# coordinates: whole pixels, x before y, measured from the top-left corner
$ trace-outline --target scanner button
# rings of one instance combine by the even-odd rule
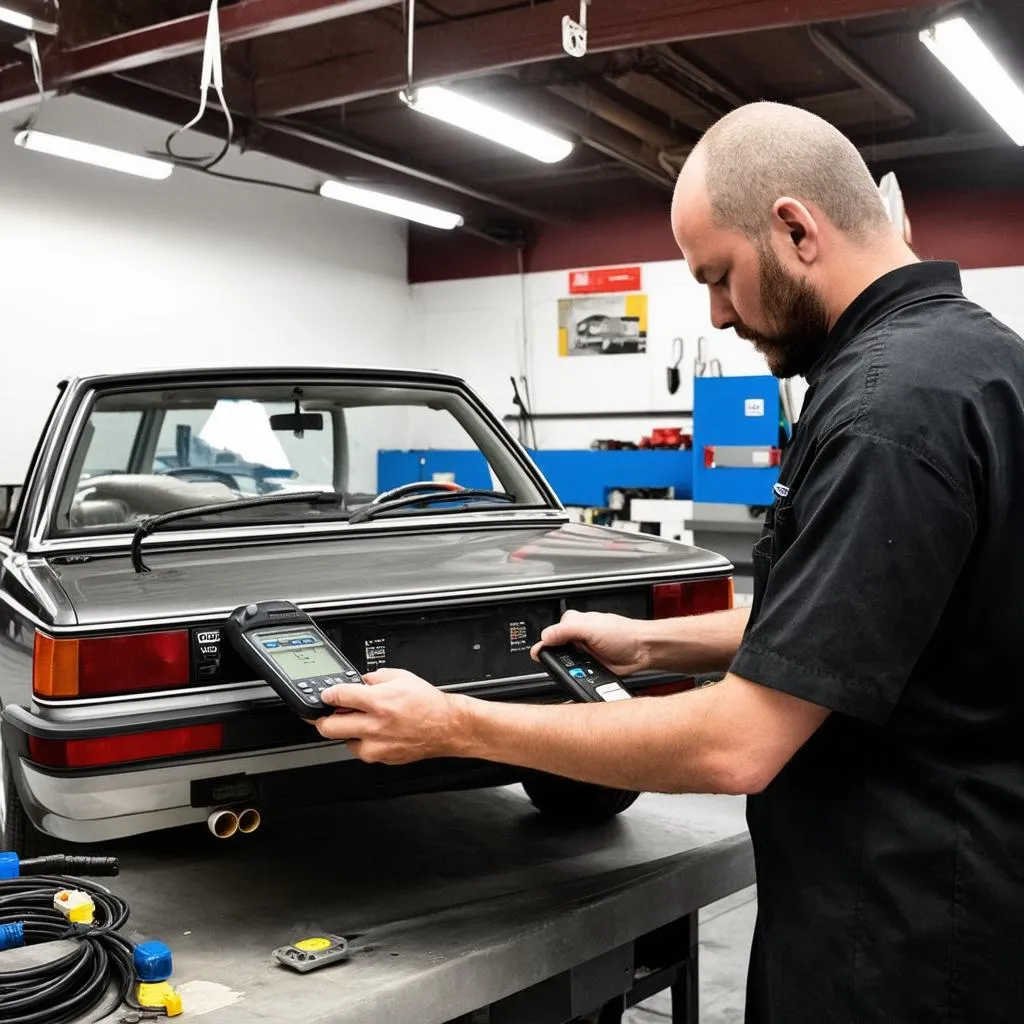
[[[246,607],[245,613],[246,617],[250,618],[255,617],[258,613],[258,606],[255,604],[251,604]]]

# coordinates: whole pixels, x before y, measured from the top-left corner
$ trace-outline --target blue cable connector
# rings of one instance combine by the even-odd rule
[[[1,925],[0,926],[0,951],[21,947],[25,945],[25,939],[24,926],[23,922],[15,922]]]

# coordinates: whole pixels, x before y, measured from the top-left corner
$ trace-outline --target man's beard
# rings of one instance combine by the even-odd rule
[[[766,358],[770,372],[777,377],[784,378],[805,374],[817,360],[824,349],[829,331],[829,314],[819,294],[806,282],[790,276],[770,246],[766,245],[761,249],[759,265],[761,301],[764,314],[772,329],[771,333],[763,333],[741,324],[735,327],[738,336],[753,343],[756,349]]]

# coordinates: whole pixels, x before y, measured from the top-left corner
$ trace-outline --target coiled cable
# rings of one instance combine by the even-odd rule
[[[78,940],[73,950],[49,962],[18,970],[0,971],[0,1020],[5,1024],[67,1024],[91,1013],[114,992],[119,1002],[139,1011],[143,1009],[133,997],[137,976],[133,960],[134,944],[118,933],[128,920],[130,909],[124,900],[101,885],[78,878],[48,875],[0,880],[0,926],[23,924],[26,946],[62,939]],[[94,903],[94,924],[72,924],[53,904],[58,893],[69,888],[87,893]],[[147,1014],[155,1010],[146,1006]]]

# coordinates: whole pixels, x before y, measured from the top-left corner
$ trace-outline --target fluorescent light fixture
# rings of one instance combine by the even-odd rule
[[[383,193],[335,181],[326,181],[320,187],[319,191],[321,196],[435,227],[448,230],[461,226],[465,220],[459,214],[407,200]]]
[[[43,21],[23,13],[0,5],[0,23],[5,23],[27,32],[31,32],[48,35],[55,35],[57,31],[57,24]]]
[[[26,31],[31,31],[35,23],[35,19],[25,14],[0,6],[0,21]]]
[[[173,168],[171,163],[161,161],[34,130],[27,130],[16,133],[15,144],[29,150],[82,162],[155,180],[164,180],[171,175]]]
[[[964,18],[955,18],[938,23],[920,34],[919,39],[932,52],[975,98],[996,122],[1018,146],[1024,146],[1024,92],[997,60],[991,51]]]
[[[412,109],[525,154],[545,163],[556,163],[566,158],[574,148],[572,141],[489,106],[440,86],[425,86],[414,90],[412,94],[403,94],[404,101]]]

